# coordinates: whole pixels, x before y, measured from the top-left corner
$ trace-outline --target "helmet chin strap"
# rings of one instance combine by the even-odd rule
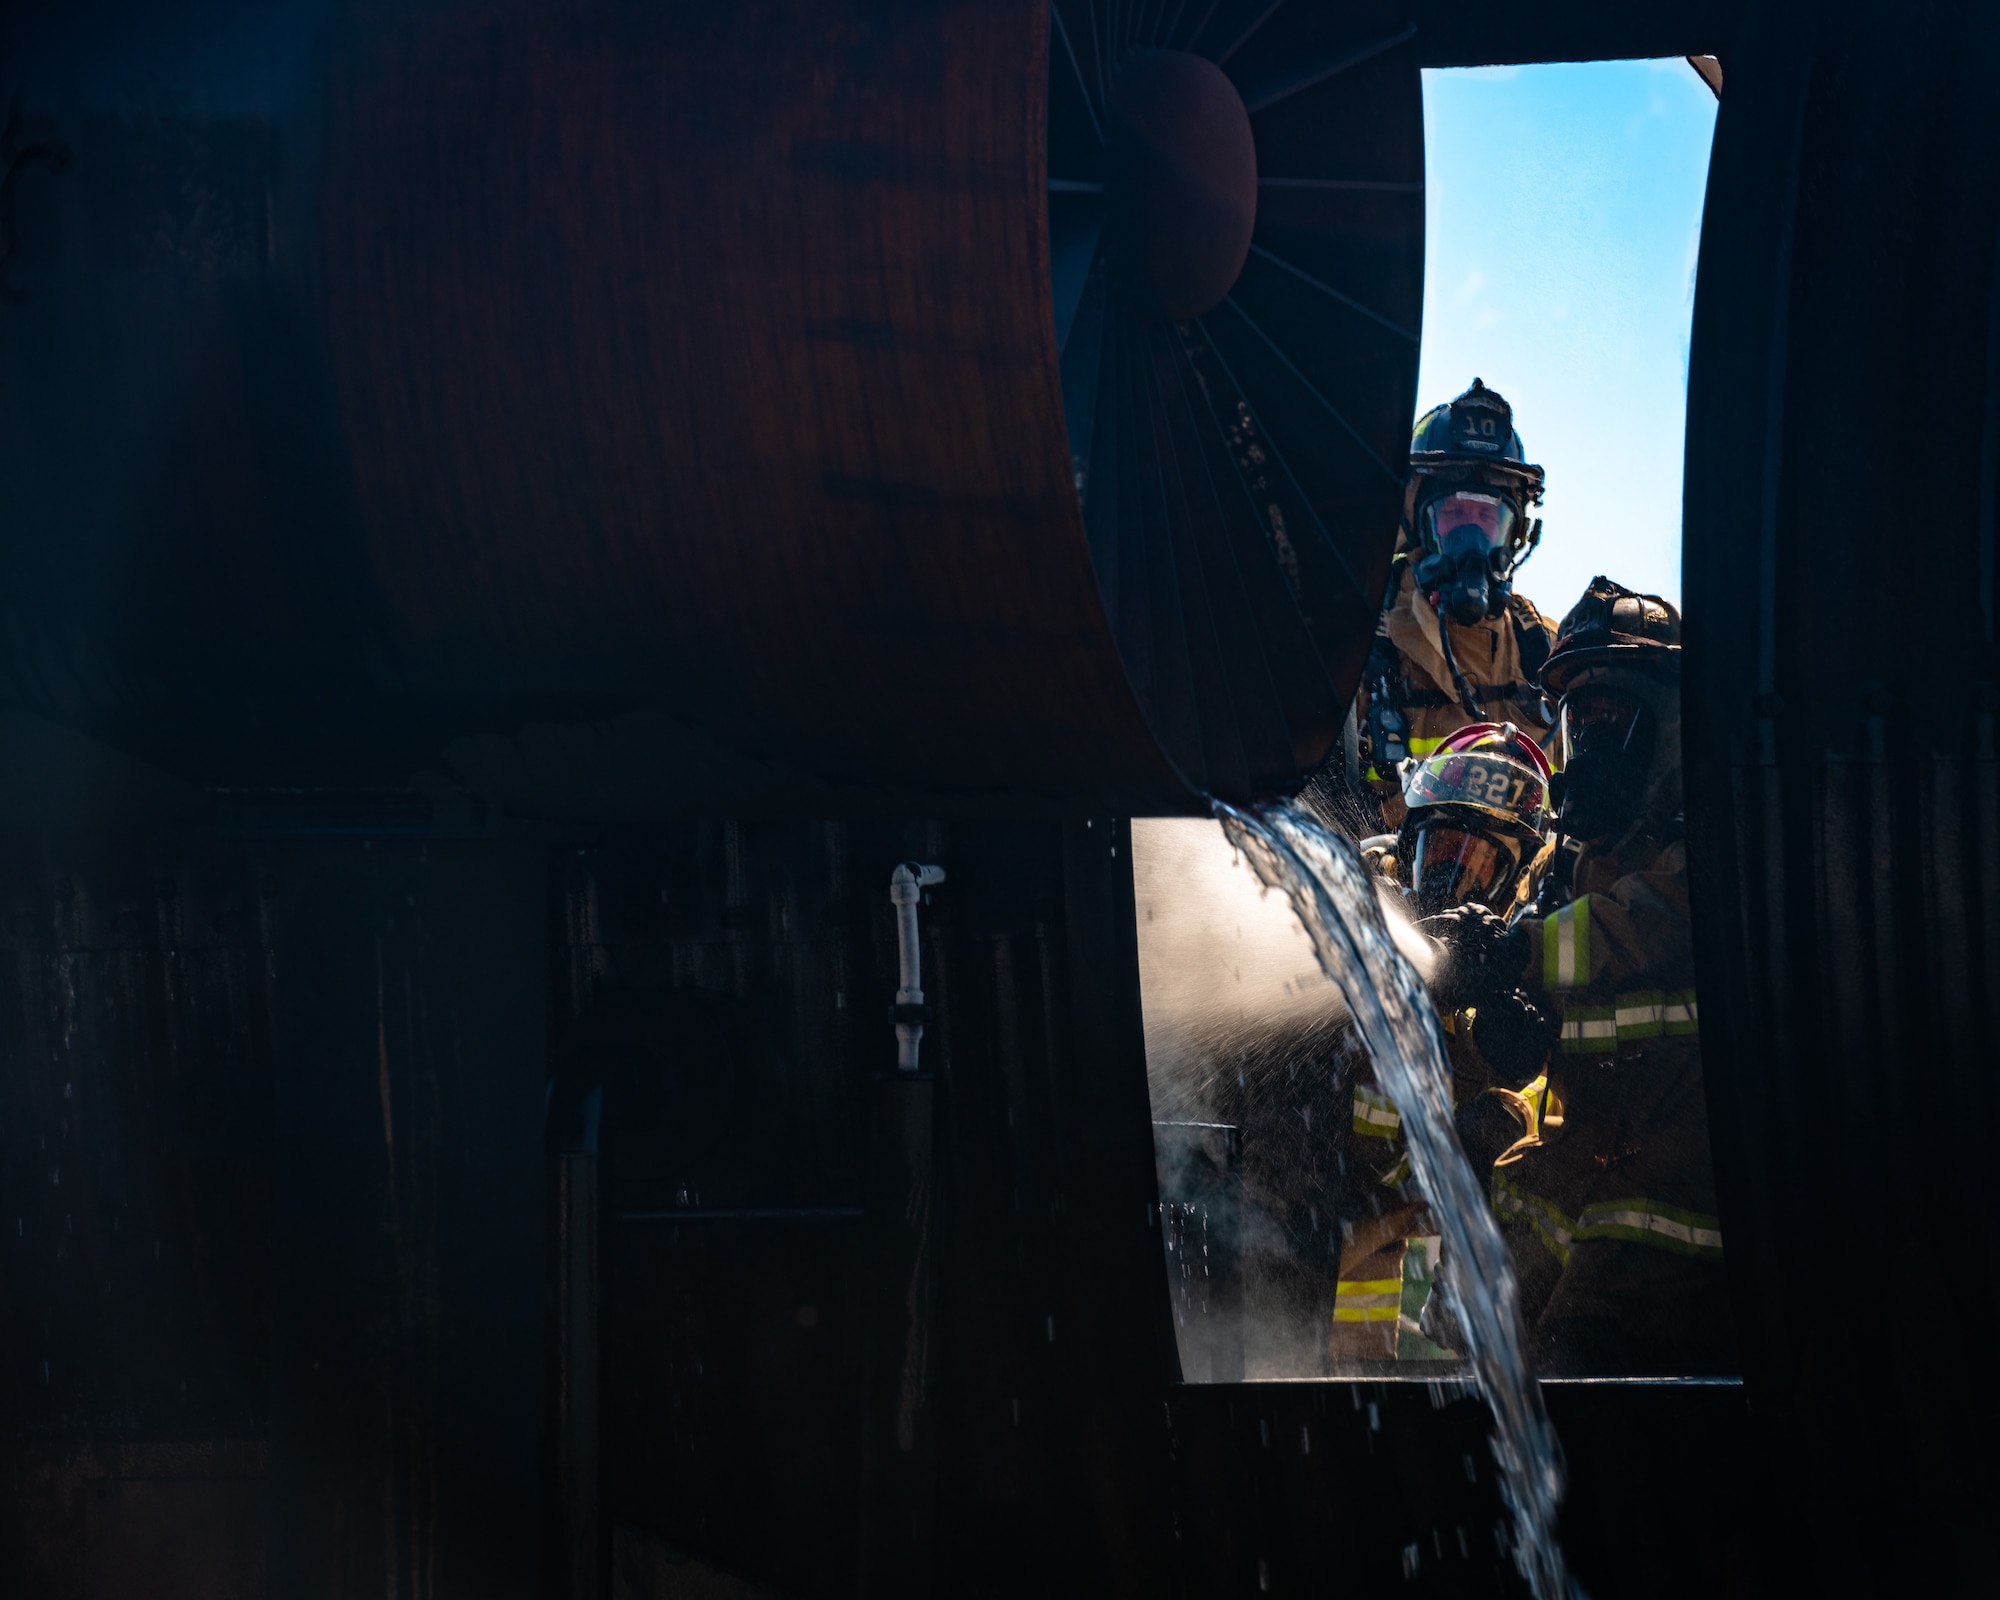
[[[1543,523],[1540,517],[1528,521],[1526,537],[1519,549],[1519,554],[1513,557],[1508,568],[1507,576],[1510,581],[1521,565],[1525,565],[1539,547]]]

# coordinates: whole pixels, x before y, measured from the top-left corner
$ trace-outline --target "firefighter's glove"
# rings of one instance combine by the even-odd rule
[[[1439,946],[1439,957],[1430,980],[1431,993],[1440,1010],[1448,1013],[1484,1004],[1515,989],[1529,956],[1526,930],[1509,927],[1501,917],[1486,907],[1471,903],[1454,906],[1420,921],[1419,928]]]
[[[1479,1002],[1472,1027],[1473,1041],[1500,1084],[1517,1090],[1534,1079],[1561,1037],[1561,1018],[1536,1005],[1522,989],[1516,987]]]

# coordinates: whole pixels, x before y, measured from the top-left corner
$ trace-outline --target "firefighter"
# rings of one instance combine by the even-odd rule
[[[1413,432],[1399,546],[1347,736],[1308,786],[1307,799],[1326,821],[1361,834],[1398,828],[1403,818],[1399,766],[1406,758],[1421,760],[1461,726],[1507,720],[1539,739],[1549,727],[1533,677],[1548,655],[1551,629],[1534,604],[1512,590],[1513,573],[1539,543],[1542,523],[1528,514],[1542,499],[1544,469],[1528,463],[1506,399],[1475,377],[1469,390],[1424,414]]]
[[[1538,743],[1511,724],[1475,723],[1454,733],[1409,773],[1405,818],[1392,846],[1377,852],[1377,871],[1398,885],[1419,916],[1466,904],[1504,915],[1525,906],[1550,847],[1542,831],[1551,769]],[[1401,1313],[1418,1314],[1421,1304],[1404,1305],[1404,1279],[1429,1275],[1408,1257],[1411,1241],[1433,1231],[1423,1205],[1407,1192],[1408,1168],[1397,1111],[1364,1065],[1355,1080],[1342,1253],[1328,1354],[1335,1359],[1392,1359],[1416,1342],[1399,1336]],[[1490,996],[1478,1014],[1452,1007],[1444,1013],[1455,1101],[1464,1104],[1486,1090],[1531,1076],[1553,1035],[1538,1010],[1518,992]],[[1513,1042],[1526,1028],[1530,1037],[1527,1073],[1512,1066],[1521,1051]]]
[[[1420,918],[1458,904],[1477,904],[1504,915],[1531,890],[1531,868],[1547,845],[1542,829],[1551,769],[1539,744],[1512,723],[1477,722],[1453,732],[1411,771],[1403,792],[1405,815],[1397,836],[1393,871]]]
[[[1522,1273],[1523,1305],[1542,1371],[1577,1374],[1726,1373],[1734,1362],[1702,1081],[1682,817],[1679,668],[1681,623],[1674,606],[1597,577],[1563,621],[1540,678],[1557,703],[1555,795],[1560,833],[1581,847],[1536,912],[1510,927],[1476,909],[1448,911],[1424,925],[1442,938],[1444,984],[1487,994],[1500,982],[1517,982],[1561,1020],[1546,1072],[1519,1093],[1482,1095],[1478,1114],[1508,1108],[1510,1140],[1492,1168],[1492,1194]]]

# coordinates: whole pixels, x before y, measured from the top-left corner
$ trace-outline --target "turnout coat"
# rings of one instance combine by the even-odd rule
[[[1614,844],[1586,851],[1574,867],[1572,897],[1551,914],[1526,921],[1530,954],[1522,984],[1562,1018],[1562,1036],[1542,1076],[1518,1094],[1502,1091],[1521,1123],[1522,1138],[1495,1163],[1491,1192],[1523,1277],[1523,1307],[1545,1372],[1695,1374],[1733,1371],[1734,1357],[1705,1105],[1687,890],[1686,851],[1678,829],[1642,821]]]

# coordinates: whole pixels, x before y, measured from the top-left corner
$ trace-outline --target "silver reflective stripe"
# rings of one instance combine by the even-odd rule
[[[1393,1132],[1400,1129],[1400,1116],[1386,1097],[1358,1087],[1354,1093],[1352,1113],[1356,1131],[1363,1132],[1378,1130]]]
[[[1684,991],[1634,993],[1618,995],[1615,1004],[1618,1037],[1627,1038],[1692,1034],[1699,1030],[1695,990],[1689,989]]]
[[[1664,1246],[1679,1253],[1707,1256],[1721,1254],[1724,1247],[1718,1219],[1642,1199],[1600,1202],[1586,1207],[1575,1228],[1576,1239],[1616,1239]]]
[[[1593,1208],[1583,1236],[1590,1236],[1590,1231],[1602,1227],[1625,1227],[1677,1240],[1681,1242],[1719,1250],[1722,1245],[1722,1237],[1719,1230],[1691,1226],[1646,1210],[1601,1210]]]
[[[1698,1032],[1698,1012],[1696,990],[1690,989],[1667,995],[1662,1008],[1663,1031],[1670,1034],[1684,1034]]]
[[[1496,1211],[1511,1212],[1527,1220],[1540,1235],[1559,1260],[1567,1263],[1574,1236],[1566,1218],[1552,1206],[1516,1188],[1505,1180],[1496,1178],[1493,1189],[1493,1204]]]
[[[1565,1008],[1561,1037],[1561,1049],[1568,1053],[1613,1053],[1617,1047],[1618,1025],[1613,1010],[1608,1007],[1587,1007],[1572,1005]]]
[[[1557,1257],[1567,1263],[1573,1245],[1580,1241],[1622,1241],[1657,1246],[1684,1255],[1719,1258],[1724,1248],[1718,1219],[1642,1198],[1600,1202],[1586,1207],[1581,1217],[1573,1223],[1547,1202],[1516,1187],[1504,1179],[1494,1179],[1493,1204],[1496,1211],[1514,1213],[1530,1223]]]
[[[1618,996],[1615,1005],[1616,1032],[1620,1038],[1654,1036],[1662,1031],[1665,1018],[1665,1008],[1662,997],[1658,992]]]
[[[1647,991],[1618,994],[1611,1005],[1585,1005],[1570,1001],[1563,1005],[1562,1050],[1574,1053],[1613,1053],[1623,1041],[1658,1037],[1694,1035],[1698,1030],[1695,993],[1692,989],[1674,992]]]

